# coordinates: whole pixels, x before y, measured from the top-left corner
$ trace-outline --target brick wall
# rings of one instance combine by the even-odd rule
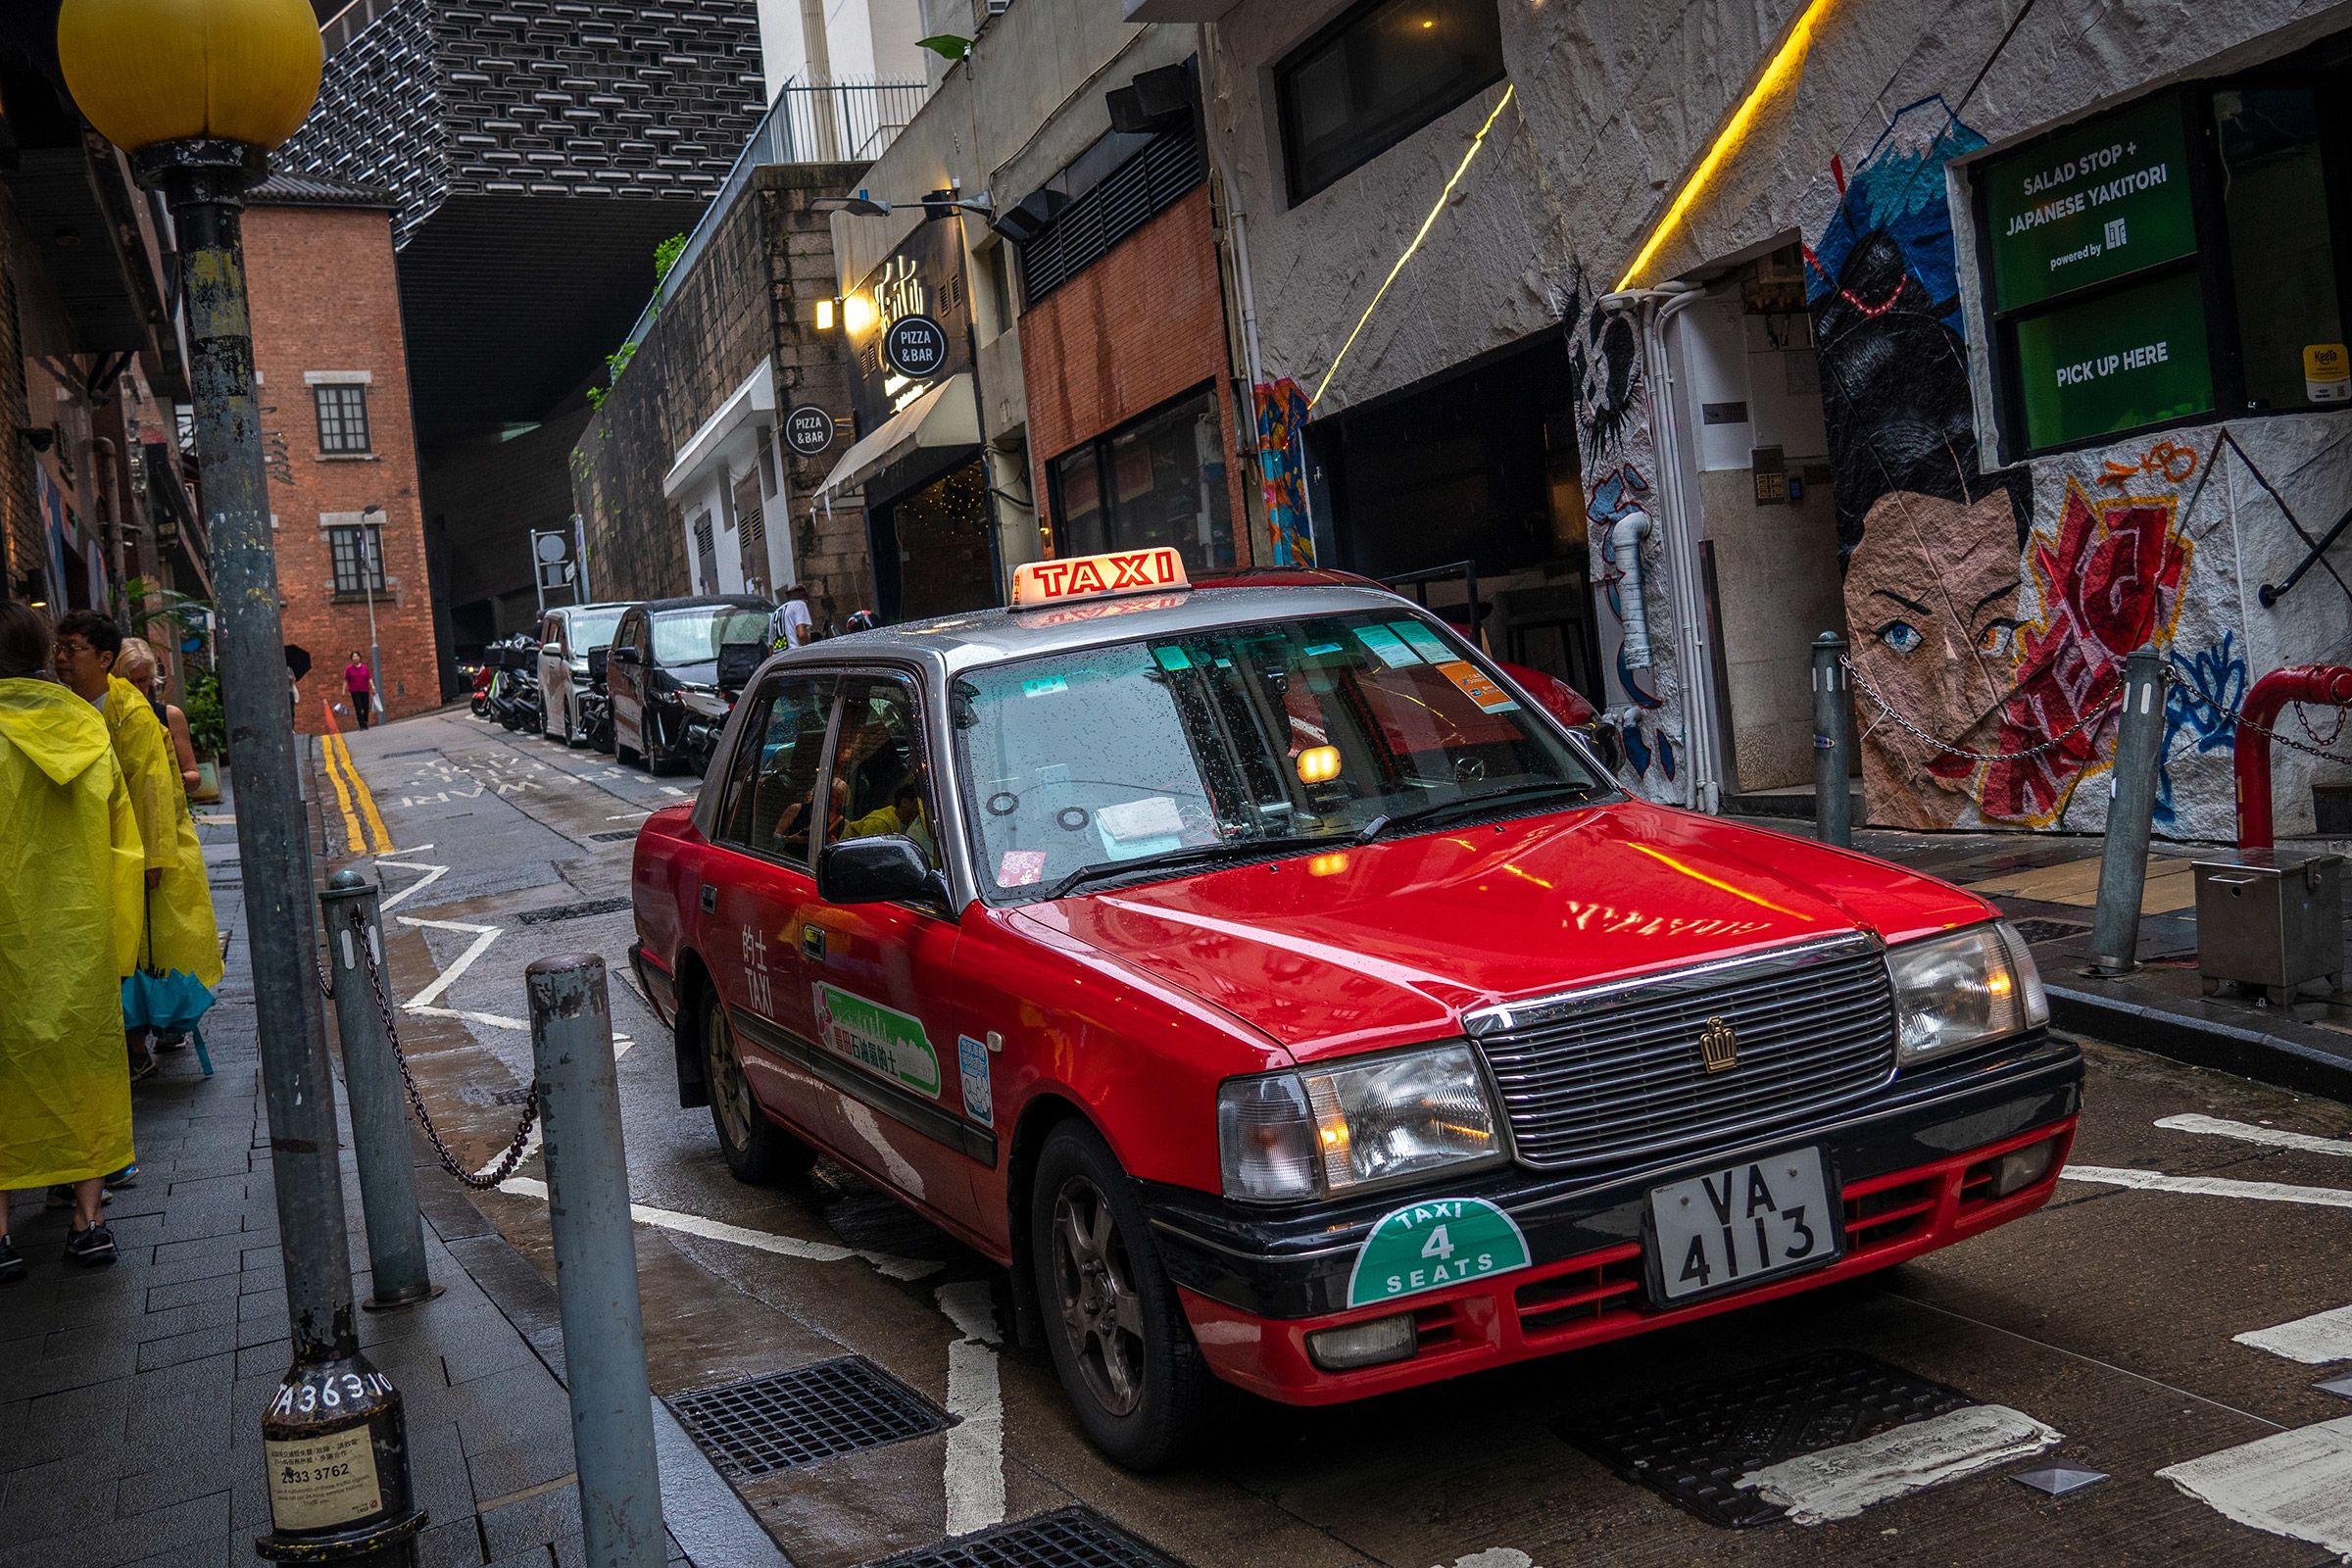
[[[1042,523],[1050,528],[1051,493],[1045,477],[1049,461],[1205,382],[1215,383],[1237,557],[1246,565],[1251,556],[1232,397],[1219,269],[1208,188],[1203,184],[1131,235],[1106,256],[1021,316],[1020,327],[1033,485]]]
[[[334,594],[329,540],[320,514],[359,514],[377,507],[386,592],[374,602],[386,715],[395,717],[438,707],[440,686],[389,216],[384,210],[254,205],[247,209],[244,229],[264,438],[286,640],[311,652],[315,667],[302,684],[297,725],[307,733],[322,729],[321,703],[343,700],[341,671],[352,650],[368,648],[368,610],[364,596]],[[372,451],[359,458],[321,454],[313,394],[304,373],[367,371],[366,404]]]

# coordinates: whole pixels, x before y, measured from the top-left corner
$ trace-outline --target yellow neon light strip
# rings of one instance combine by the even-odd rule
[[[1741,144],[1761,108],[1799,68],[1810,44],[1813,31],[1833,0],[1811,0],[1748,93],[1731,117],[1616,284],[1617,291],[1627,289],[1641,275],[1725,160]]]
[[[1467,169],[1478,154],[1492,126],[1515,94],[1515,83],[1507,89],[1482,126],[1406,248],[1402,251],[1330,365],[1308,402],[1309,409],[1320,400],[1350,349],[1393,284],[1430,231]]]
[[[1627,846],[1656,859],[1682,874],[1703,884],[1770,910],[1796,918],[1809,920],[1813,917],[1776,904],[1732,884],[1701,872],[1651,847],[1637,843]]]

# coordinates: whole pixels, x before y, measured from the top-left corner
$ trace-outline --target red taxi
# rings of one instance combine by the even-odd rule
[[[2021,1217],[2049,1197],[2077,1124],[2082,1059],[2055,1034],[2026,948],[1981,898],[1887,863],[1628,798],[1583,742],[1446,625],[1395,595],[1348,586],[1188,588],[1173,551],[1148,551],[1024,566],[1012,606],[813,644],[770,659],[728,723],[700,800],[653,816],[635,846],[633,965],[673,1033],[681,1102],[709,1105],[726,1162],[746,1181],[779,1181],[830,1154],[1011,1271],[1020,1331],[1044,1336],[1082,1427],[1104,1452],[1138,1469],[1171,1462],[1200,1435],[1212,1377],[1292,1403],[1342,1401],[1648,1330],[1856,1276]]]

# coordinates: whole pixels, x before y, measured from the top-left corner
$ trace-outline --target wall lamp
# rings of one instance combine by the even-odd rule
[[[985,190],[973,198],[960,198],[956,185],[929,192],[914,204],[892,202],[872,197],[868,190],[861,189],[852,195],[815,198],[809,205],[812,211],[866,217],[886,217],[905,206],[920,206],[927,220],[943,218],[954,212],[968,212],[985,219],[994,212],[993,201]]]

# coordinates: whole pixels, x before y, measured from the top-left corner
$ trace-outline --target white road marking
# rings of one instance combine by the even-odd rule
[[[779,1236],[698,1216],[640,1204],[631,1204],[631,1217],[636,1223],[720,1241],[778,1255],[813,1262],[838,1262],[854,1257],[863,1259],[888,1278],[912,1281],[937,1271],[942,1265],[935,1261],[910,1259],[887,1253]],[[512,1177],[496,1189],[509,1195],[547,1200],[547,1183],[533,1178]]]
[[[1458,1557],[1451,1568],[1535,1568],[1534,1559],[1525,1551],[1509,1547],[1493,1547]]]
[[[2157,1474],[2232,1520],[2267,1533],[2307,1542],[2352,1560],[2352,1416],[2271,1436],[2161,1470]]]
[[[953,1538],[1003,1523],[1006,1508],[1003,1459],[1004,1417],[997,1347],[1001,1344],[990,1288],[986,1281],[964,1281],[939,1286],[935,1299],[961,1336],[949,1346],[948,1412],[959,1419],[948,1432],[945,1469],[946,1534]]]
[[[668,785],[660,786],[664,793],[676,797],[686,797],[688,792],[679,787]]]
[[[2299,1362],[2317,1365],[2352,1359],[2352,1306],[2343,1306],[2233,1337],[2234,1342]]]
[[[1791,1458],[1743,1475],[1738,1485],[1788,1509],[1788,1518],[1806,1526],[1851,1518],[1872,1505],[2051,1449],[2064,1440],[2062,1434],[2010,1407],[1986,1405],[1964,1407],[1925,1421],[1899,1426],[1858,1441]]]
[[[606,820],[611,821],[631,820],[651,815],[660,808],[649,808],[641,810],[635,810],[609,815]]]
[[[2262,1200],[2352,1209],[2352,1191],[2210,1177],[2179,1176],[2139,1169],[2070,1165],[2061,1172],[2062,1179],[2148,1191]]]
[[[402,1005],[408,1010],[415,1010],[433,1004],[495,941],[504,928],[464,922],[437,920],[404,915],[397,917],[399,922],[412,927],[476,934],[474,942],[430,984]]]
[[[2229,1138],[2277,1148],[2338,1157],[2352,1158],[2352,1140],[2334,1139],[2197,1114],[2182,1114],[2164,1118],[2153,1123],[2157,1128]]]
[[[422,862],[413,863],[379,858],[375,862],[379,871],[387,866],[407,870],[419,870],[425,873],[422,877],[382,900],[379,905],[379,910],[387,910],[404,902],[448,874],[449,866]],[[403,852],[413,854],[417,851]]]

